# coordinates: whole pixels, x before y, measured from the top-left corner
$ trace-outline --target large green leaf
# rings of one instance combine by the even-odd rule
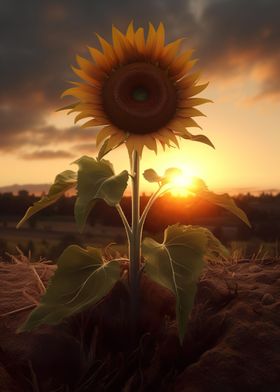
[[[54,183],[50,188],[48,194],[44,196],[38,201],[33,204],[33,206],[29,207],[21,221],[17,225],[17,229],[27,220],[33,215],[43,209],[49,206],[54,203],[65,194],[65,192],[72,188],[76,186],[77,180],[77,175],[74,171],[66,170],[56,176]]]
[[[99,160],[86,156],[84,156],[76,161],[79,167],[78,174],[78,185],[77,183],[78,194],[75,206],[75,218],[79,228],[82,231],[85,225],[87,218],[97,199],[103,199],[108,205],[113,206],[119,203],[127,186],[128,178],[128,171],[124,170],[120,174],[115,175],[112,164],[108,161],[103,159]]]
[[[143,242],[142,249],[143,255],[146,260],[145,269],[145,273],[153,280],[173,292],[176,298],[176,311],[179,335],[181,343],[184,337],[188,317],[191,311],[193,305],[196,292],[196,284],[204,265],[203,256],[211,251],[212,246],[216,251],[224,252],[224,248],[209,230],[201,227],[189,226],[176,224],[167,228],[164,233],[164,239],[163,243],[159,243],[150,238],[146,238]]]
[[[88,307],[94,305],[104,297],[114,286],[120,276],[120,264],[116,261],[112,261],[103,263],[100,251],[95,248],[89,247],[85,249],[75,245],[70,245],[61,255],[57,263],[57,269],[54,275],[51,279],[46,292],[37,308],[33,310],[24,324],[19,329],[20,332],[25,331],[29,331],[43,324],[49,324],[53,325],[58,324],[65,318],[82,311]]]
[[[194,178],[193,182],[193,186],[187,188],[199,197],[207,201],[216,205],[224,208],[236,216],[240,219],[251,228],[251,225],[245,212],[237,206],[234,200],[226,193],[222,194],[217,194],[213,192],[209,191],[206,185],[203,180],[198,178]]]

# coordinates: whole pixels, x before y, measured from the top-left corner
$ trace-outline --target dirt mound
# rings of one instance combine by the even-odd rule
[[[174,298],[167,290],[160,288],[147,279],[142,280],[141,311],[137,344],[133,345],[129,338],[127,317],[129,306],[127,289],[123,284],[117,284],[110,295],[96,307],[68,320],[56,327],[42,327],[32,333],[15,334],[15,329],[26,318],[31,307],[37,302],[54,270],[55,266],[39,263],[0,264],[0,363],[0,391],[32,391],[49,392],[53,390],[78,392],[101,391],[148,391],[156,388],[161,391],[211,392],[250,391],[280,391],[280,260],[262,260],[242,260],[224,265],[207,265],[199,283],[195,306],[192,313],[184,343],[181,348],[178,340],[174,310]]]

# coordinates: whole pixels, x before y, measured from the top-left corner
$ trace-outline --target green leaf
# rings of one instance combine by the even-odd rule
[[[210,231],[205,228],[200,227],[188,226],[176,224],[167,228],[164,233],[164,242],[161,244],[150,238],[147,238],[143,241],[142,248],[143,255],[146,260],[145,269],[145,273],[153,280],[173,292],[176,298],[176,311],[180,341],[182,342],[184,337],[188,317],[191,311],[193,305],[196,292],[196,284],[204,265],[203,257],[212,247],[218,250],[218,243],[221,247],[221,251],[223,251],[223,247]]]
[[[206,259],[212,261],[216,261],[218,257],[219,258],[226,258],[229,256],[229,252],[227,248],[216,238],[212,232],[205,228],[205,233],[207,236],[208,242],[206,251],[205,255]]]
[[[33,215],[43,209],[49,206],[54,203],[65,194],[65,192],[72,188],[76,186],[77,180],[77,175],[74,171],[66,170],[56,176],[54,183],[50,188],[48,194],[44,196],[38,201],[33,204],[33,206],[29,207],[24,216],[21,220],[16,227],[18,228],[27,220]]]
[[[95,248],[89,247],[85,249],[75,245],[72,245],[64,250],[57,263],[57,269],[54,275],[51,279],[48,287],[37,308],[33,310],[23,325],[19,328],[19,332],[25,331],[29,331],[43,324],[49,324],[54,325],[58,324],[65,318],[82,311],[100,301],[113,287],[120,277],[120,266],[117,261],[103,262],[100,251]]]
[[[241,220],[247,225],[251,228],[251,225],[245,212],[237,206],[234,200],[226,193],[222,194],[216,194],[213,192],[209,191],[204,181],[198,178],[194,178],[192,186],[187,188],[192,192],[196,194],[199,197],[211,203],[224,208],[236,216]]]
[[[143,175],[146,180],[151,183],[155,182],[159,183],[160,181],[161,183],[162,177],[158,175],[154,169],[148,169],[144,171]]]
[[[78,185],[77,183],[78,195],[75,205],[75,218],[80,231],[82,231],[85,225],[88,215],[98,199],[102,199],[110,206],[114,206],[119,203],[127,186],[128,178],[128,171],[124,170],[120,174],[115,175],[112,164],[108,161],[103,159],[99,161],[87,156],[84,156],[76,161],[79,167],[78,176]]]

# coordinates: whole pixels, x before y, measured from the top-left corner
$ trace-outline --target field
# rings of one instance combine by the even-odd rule
[[[87,225],[85,230],[82,235],[78,232],[76,224],[71,217],[61,217],[43,217],[34,225],[26,225],[20,229],[16,229],[17,220],[13,217],[6,217],[4,224],[0,222],[0,255],[3,259],[7,253],[12,254],[17,253],[17,247],[26,255],[31,254],[34,259],[42,258],[56,260],[65,247],[71,244],[77,244],[83,246],[89,245],[101,248],[109,247],[123,254],[127,254],[127,249],[125,233],[123,228],[118,226],[107,226],[98,223],[94,225]],[[223,229],[223,236],[222,241],[227,247],[233,259],[250,258],[278,257],[280,252],[280,245],[277,240],[273,241],[264,241],[257,237],[247,240],[235,239],[236,226],[225,226]],[[215,223],[210,221],[207,225],[201,224],[211,230],[219,237],[219,233],[215,232]],[[150,235],[159,240],[161,239],[161,233],[156,233],[144,232],[144,235]]]
[[[0,225],[0,356],[0,390],[4,392],[71,392],[112,391],[139,392],[157,389],[164,392],[180,392],[263,391],[275,392],[280,390],[279,288],[280,280],[279,213],[279,198],[249,199],[247,204],[243,201],[252,224],[252,229],[248,229],[235,220],[216,209],[208,209],[200,204],[193,209],[184,210],[184,200],[171,199],[152,211],[144,233],[158,240],[162,240],[162,227],[179,221],[185,224],[201,225],[210,229],[230,251],[228,257],[211,263],[206,263],[198,284],[198,289],[183,345],[179,343],[176,323],[174,297],[170,292],[144,277],[141,281],[140,309],[136,340],[130,336],[129,313],[129,296],[127,290],[127,275],[116,285],[108,296],[96,306],[66,320],[58,326],[43,326],[31,333],[16,334],[16,330],[37,304],[56,268],[55,261],[69,244],[88,245],[102,248],[104,256],[109,260],[116,254],[123,256],[127,254],[125,233],[112,209],[101,208],[90,218],[83,234],[79,233],[73,218],[69,212],[73,206],[71,199],[65,199],[55,211],[51,209],[26,223],[22,228],[16,230],[16,225],[23,213],[22,201],[10,196],[9,203],[20,202],[16,213],[10,214],[3,204]]]
[[[203,392],[210,390],[214,392],[227,391],[231,392],[244,390],[277,392],[280,386],[280,366],[279,309],[280,259],[273,258],[229,260],[222,263],[207,265],[199,282],[195,305],[191,315],[183,345],[179,345],[174,310],[174,298],[168,290],[161,288],[147,279],[142,278],[138,344],[131,343],[127,314],[128,304],[127,292],[124,284],[118,284],[109,296],[96,307],[71,318],[57,327],[44,326],[32,333],[15,334],[16,329],[35,306],[55,267],[47,263],[32,263],[22,255],[17,255],[12,262],[0,263],[1,287],[0,350],[0,390],[4,392],[54,392],[129,391],[147,391],[156,388],[164,392],[173,391]]]

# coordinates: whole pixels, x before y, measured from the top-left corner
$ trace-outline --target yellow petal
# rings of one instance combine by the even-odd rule
[[[186,75],[193,66],[197,63],[198,59],[193,59],[195,60],[189,61],[179,74],[172,76],[171,79],[173,82],[179,79],[180,79]]]
[[[179,146],[178,141],[176,137],[171,129],[167,129],[170,128],[167,124],[168,127],[168,128],[161,129],[162,130],[158,131],[159,137],[157,138],[163,137],[162,141],[163,140],[170,142],[169,141],[169,140],[173,142],[178,148]]]
[[[142,140],[142,136],[134,135],[135,134],[130,134],[130,135],[126,141],[126,146],[128,150],[129,156],[131,157],[134,150],[136,150],[138,153],[140,158],[141,158],[144,145],[143,146]]]
[[[177,114],[182,117],[191,117],[202,116],[206,116],[206,115],[202,113],[202,112],[195,108],[189,108],[183,109],[179,108],[177,111]]]
[[[145,52],[147,58],[151,58],[152,57],[152,53],[154,52],[156,44],[156,39],[157,37],[155,29],[152,23],[150,21],[149,24],[149,28],[146,45]]]
[[[197,127],[201,129],[202,129],[197,123],[196,121],[191,118],[182,118],[184,117],[180,118],[180,120],[185,127]]]
[[[154,62],[159,60],[161,54],[164,47],[165,35],[164,27],[162,22],[161,21],[156,32],[154,49],[151,53],[150,57],[153,63]]]
[[[126,36],[126,37],[131,44],[133,45],[134,43],[134,38],[135,32],[134,34],[133,20],[132,20],[129,25],[127,29]]]
[[[131,141],[131,137],[129,137],[126,141],[126,145],[128,152],[128,154],[130,158],[131,159],[133,152],[134,148],[134,144],[132,140]]]
[[[79,69],[72,66],[73,67],[71,67],[74,73],[82,79],[90,83],[96,87],[99,87],[101,83],[100,82],[99,80],[95,79],[94,78],[90,76],[82,70]]]
[[[149,149],[155,152],[156,154],[157,152],[157,144],[155,139],[149,135],[145,135],[144,137],[143,135],[143,145],[144,143],[147,147]]]
[[[162,144],[163,151],[165,151],[165,147],[167,143],[163,141],[160,140],[161,146]]]
[[[200,76],[200,72],[196,72],[191,74],[190,74],[181,79],[176,81],[176,86],[180,88],[187,88],[194,84],[194,83]]]
[[[105,55],[95,48],[89,47],[88,48],[90,54],[98,67],[108,75],[110,72],[112,68],[112,66],[111,64],[108,60]]]
[[[174,118],[174,119],[170,121],[167,125],[167,127],[171,130],[178,132],[183,132],[185,129],[185,127],[181,120],[178,118]]]
[[[135,34],[134,40],[135,46],[137,50],[140,54],[144,54],[145,52],[145,44],[144,29],[139,27]]]
[[[163,67],[168,67],[172,62],[175,58],[181,44],[184,38],[181,38],[174,41],[165,46],[161,54],[160,59],[160,65]]]
[[[106,73],[105,73],[95,65],[88,60],[78,55],[76,57],[77,62],[82,70],[88,75],[94,79],[98,81],[102,81],[107,77]]]
[[[118,58],[112,46],[102,37],[96,33],[96,35],[99,41],[102,48],[104,54],[110,63],[111,67],[114,68],[118,65]]]
[[[182,99],[186,99],[195,95],[196,95],[202,91],[207,87],[209,83],[204,83],[206,84],[198,85],[194,85],[186,89],[182,89],[178,91],[177,90],[177,94],[178,98]]]
[[[102,104],[101,99],[98,95],[94,94],[91,94],[77,87],[75,88],[70,88],[64,91],[61,97],[68,96],[72,96],[80,99],[81,100],[88,102],[92,102]]]
[[[75,82],[71,81],[68,83],[70,83],[78,87],[83,91],[88,92],[92,94],[99,94],[100,96],[101,90],[101,86],[100,81],[98,85],[99,86],[91,86],[91,85],[79,82]]]
[[[123,142],[124,142],[126,138],[126,134],[122,131],[120,130],[118,130],[118,132],[112,135],[108,140],[107,148],[111,149],[117,146]]]
[[[130,42],[128,38],[117,29],[116,28],[116,33],[118,37],[118,41],[123,53],[124,57],[123,63],[126,63],[136,61],[139,57],[136,49],[134,45]]]
[[[206,103],[212,103],[214,102],[208,99],[202,98],[189,98],[191,99],[180,100],[179,98],[177,105],[178,107],[183,108],[189,108],[191,107],[200,105]]]
[[[82,111],[94,113],[97,115],[101,116],[105,116],[105,114],[103,110],[101,105],[99,105],[92,103],[82,103],[84,102],[80,103],[75,107],[76,111]]]
[[[99,146],[105,139],[114,134],[118,132],[118,129],[112,125],[108,125],[100,130],[96,137],[96,145]]]
[[[86,118],[92,117],[92,114],[88,112],[82,112],[78,114],[75,118],[74,122],[75,124],[80,120]]]
[[[81,128],[93,127],[98,126],[105,125],[109,122],[105,120],[105,121],[100,120],[96,119],[92,119],[88,121],[81,126]]]
[[[181,72],[183,67],[189,62],[189,58],[190,59],[193,52],[193,49],[189,49],[178,56],[174,59],[170,65],[169,70],[169,74],[172,76]]]
[[[196,59],[189,61],[181,70],[181,72],[172,76],[171,79],[171,80],[175,81],[180,79],[185,76],[196,63],[197,63],[198,59]]]
[[[113,25],[112,28],[112,32],[113,46],[117,56],[120,64],[124,64],[126,56],[125,50],[125,46],[123,40],[123,36],[121,32]]]
[[[71,111],[74,109],[79,102],[75,102],[75,103],[70,104],[60,108],[56,109],[55,112],[57,112],[65,110],[71,109]],[[66,113],[69,114],[71,113]]]

